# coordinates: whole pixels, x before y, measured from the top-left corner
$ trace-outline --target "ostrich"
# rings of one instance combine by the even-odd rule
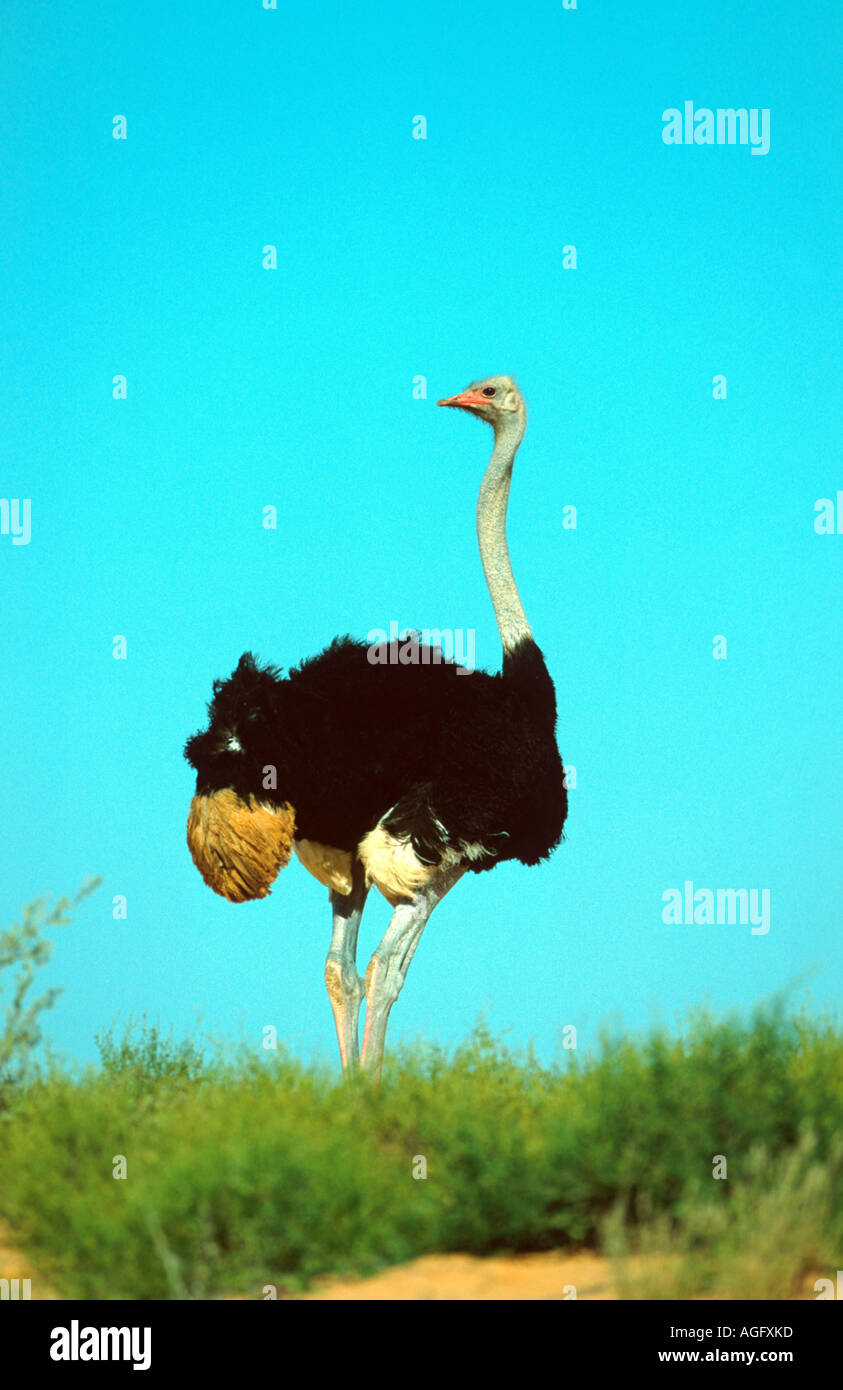
[[[334,923],[325,971],[344,1073],[361,1068],[379,1079],[389,1015],[431,912],[466,871],[481,873],[510,858],[534,866],[556,847],[562,836],[568,801],[556,736],[555,689],[524,612],[511,569],[505,526],[514,459],[526,427],[526,404],[510,376],[492,376],[437,404],[475,414],[494,428],[494,448],[478,495],[477,526],[480,554],[503,648],[501,673],[467,672],[412,637],[390,647],[388,662],[374,660],[371,646],[343,636],[284,676],[246,652],[228,680],[214,682],[207,729],[188,739],[184,754],[198,774],[186,836],[195,863],[208,886],[234,903],[265,896],[293,850],[308,872],[329,889]],[[367,894],[373,883],[395,909],[362,981],[356,966],[357,935]],[[358,1018],[364,994],[367,1008],[362,1048],[358,1053]]]

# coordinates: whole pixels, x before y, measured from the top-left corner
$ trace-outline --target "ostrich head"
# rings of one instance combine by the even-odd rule
[[[195,863],[207,885],[230,901],[238,902],[266,896],[278,872],[289,860],[295,828],[294,808],[284,798],[285,769],[278,767],[279,728],[283,728],[283,684],[274,668],[259,668],[250,653],[246,653],[229,680],[214,682],[212,699],[208,706],[209,727],[188,740],[184,755],[197,772],[197,784],[188,819],[187,840]]]
[[[526,423],[526,405],[513,379],[509,376],[497,375],[473,383],[457,395],[439,401],[438,405],[459,408],[481,417],[491,424],[496,433],[516,428],[522,434]]]

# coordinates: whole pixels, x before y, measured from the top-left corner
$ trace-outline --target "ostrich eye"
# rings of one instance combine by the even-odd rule
[[[492,387],[483,388],[482,394],[487,397],[494,397],[496,393],[496,388]]]

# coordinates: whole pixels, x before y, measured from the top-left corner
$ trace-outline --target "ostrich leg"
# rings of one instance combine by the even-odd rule
[[[366,1017],[361,1059],[361,1066],[376,1080],[380,1078],[389,1012],[404,983],[409,966],[425,926],[434,908],[466,870],[458,865],[442,872],[409,900],[398,904],[383,939],[371,958],[365,977]]]
[[[332,939],[325,966],[325,980],[334,1016],[343,1071],[347,1074],[356,1072],[358,1064],[358,1017],[365,988],[356,968],[356,955],[358,931],[367,894],[363,865],[355,857],[352,869],[352,889],[348,896],[332,891],[331,900],[333,912]]]

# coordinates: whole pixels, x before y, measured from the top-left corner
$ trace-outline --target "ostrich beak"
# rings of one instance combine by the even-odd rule
[[[487,405],[489,401],[476,390],[469,388],[450,398],[446,398],[437,402],[439,406],[455,407],[470,410]]]

